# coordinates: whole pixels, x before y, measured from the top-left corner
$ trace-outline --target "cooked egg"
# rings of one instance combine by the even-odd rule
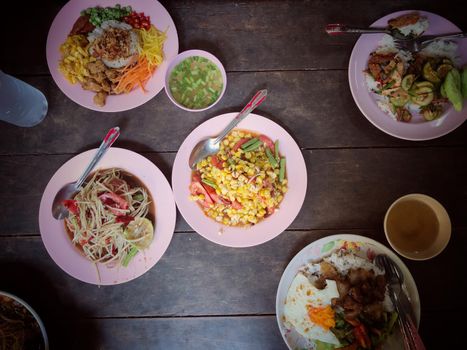
[[[286,298],[284,310],[285,322],[289,324],[301,335],[309,341],[319,340],[331,344],[340,345],[340,342],[331,330],[335,323],[334,316],[334,312],[331,306],[331,299],[339,297],[339,295],[335,281],[331,280],[326,280],[327,286],[321,290],[316,288],[303,273],[299,272],[295,277],[290,287]]]

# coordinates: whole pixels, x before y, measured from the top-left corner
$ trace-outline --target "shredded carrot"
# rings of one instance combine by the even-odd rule
[[[146,83],[151,77],[156,67],[150,65],[146,57],[140,57],[136,64],[130,64],[123,68],[121,72],[123,73],[119,80],[117,85],[114,90],[118,94],[131,92],[135,87],[140,86],[143,92],[147,92],[145,88]]]
[[[314,307],[310,305],[307,305],[308,316],[312,322],[320,326],[326,330],[335,327],[334,310],[328,305],[324,307]]]

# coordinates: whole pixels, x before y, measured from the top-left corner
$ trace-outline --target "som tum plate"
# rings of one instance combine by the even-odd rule
[[[71,241],[65,229],[64,221],[54,219],[51,210],[55,195],[64,184],[74,181],[79,177],[95,153],[96,149],[87,151],[74,157],[61,166],[50,180],[42,196],[39,213],[39,223],[42,240],[49,254],[58,266],[71,276],[88,283],[100,285],[110,285],[124,283],[140,276],[154,266],[162,256],[168,247],[173,235],[176,217],[176,210],[172,192],[168,181],[159,169],[150,161],[137,153],[124,149],[111,147],[107,152],[98,165],[98,169],[113,168],[120,168],[137,177],[145,186],[154,201],[155,209],[154,239],[148,248],[138,253],[130,262],[127,267],[120,266],[108,267],[104,264],[95,264],[86,258]]]
[[[174,23],[169,13],[157,0],[107,0],[103,1],[93,0],[71,0],[64,6],[56,16],[49,30],[46,47],[47,63],[52,76],[57,85],[67,97],[84,107],[101,112],[115,112],[128,110],[144,104],[158,94],[164,87],[166,71],[169,63],[178,53],[179,48],[177,31]],[[58,70],[61,54],[58,48],[66,39],[81,11],[91,7],[99,6],[106,7],[113,6],[117,4],[124,6],[130,6],[137,12],[143,12],[150,17],[151,24],[161,31],[166,31],[167,38],[164,44],[164,60],[146,84],[147,93],[138,88],[127,94],[113,95],[108,96],[104,107],[99,107],[94,104],[93,97],[95,93],[83,89],[80,84],[70,84]]]
[[[354,47],[350,58],[349,67],[349,81],[351,92],[356,103],[360,110],[364,115],[373,125],[389,135],[402,139],[417,141],[433,139],[440,137],[452,131],[461,125],[467,118],[467,108],[464,104],[464,109],[460,112],[456,112],[452,106],[449,107],[443,116],[430,122],[422,121],[405,123],[396,121],[378,107],[375,97],[368,90],[363,72],[366,68],[370,53],[376,49],[384,34],[363,34],[357,41]],[[428,19],[429,26],[425,34],[429,35],[462,32],[459,28],[447,19],[435,14],[423,11],[400,11],[388,15],[374,22],[370,27],[386,27],[389,19],[394,18],[407,13],[417,12]],[[457,52],[460,57],[460,68],[467,63],[467,40],[463,39],[457,40],[458,48]]]
[[[228,113],[209,119],[192,131],[182,144],[175,159],[172,174],[172,182],[176,203],[182,215],[190,226],[197,232],[208,240],[221,245],[233,247],[246,247],[258,245],[270,240],[282,233],[292,222],[299,213],[305,197],[307,185],[307,173],[304,159],[300,149],[294,140],[281,126],[266,118],[252,113],[240,123],[237,128],[265,135],[274,140],[279,140],[280,153],[288,160],[286,164],[288,184],[288,190],[280,204],[278,211],[253,226],[247,227],[240,226],[235,227],[223,225],[206,216],[197,203],[189,200],[190,193],[189,188],[192,172],[188,164],[189,157],[196,144],[204,138],[218,135],[231,120],[236,117],[237,113]]]
[[[327,256],[340,249],[344,249],[362,257],[367,257],[368,252],[378,254],[386,254],[396,263],[402,272],[404,277],[404,283],[403,287],[410,300],[416,316],[418,325],[420,321],[420,304],[418,291],[414,280],[408,269],[395,253],[380,243],[364,236],[348,234],[339,234],[326,237],[313,242],[301,250],[290,262],[283,273],[278,288],[276,299],[276,315],[281,334],[289,349],[293,350],[310,348],[309,344],[294,330],[287,327],[284,323],[284,308],[285,302],[289,288],[293,280],[300,268],[310,262],[317,261]],[[383,347],[383,350],[399,350],[404,348],[398,329],[389,337]]]

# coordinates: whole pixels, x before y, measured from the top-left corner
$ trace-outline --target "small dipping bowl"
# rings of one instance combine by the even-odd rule
[[[201,50],[189,50],[183,52],[179,54],[172,60],[167,69],[165,77],[165,89],[166,93],[169,98],[175,105],[184,110],[192,112],[199,112],[207,110],[215,105],[220,101],[224,94],[226,89],[227,83],[227,78],[225,70],[222,64],[217,57],[208,52]],[[216,65],[220,72],[223,80],[223,85],[222,90],[217,100],[212,103],[206,107],[198,109],[191,109],[186,107],[177,101],[173,96],[170,90],[169,81],[172,73],[176,66],[184,60],[191,57],[196,57],[196,56],[208,59],[210,61],[215,65]]]
[[[429,196],[422,194],[408,194],[396,200],[389,208],[386,213],[384,220],[384,229],[387,240],[393,249],[402,256],[412,260],[426,260],[435,257],[443,251],[449,242],[451,235],[451,222],[448,214],[444,207],[436,200]]]

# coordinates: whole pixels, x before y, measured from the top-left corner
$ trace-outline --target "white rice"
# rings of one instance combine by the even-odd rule
[[[386,97],[382,98],[384,99],[378,99],[376,102],[379,108],[384,112],[389,115],[392,119],[397,120],[396,116],[393,112],[391,105],[388,98]]]
[[[375,53],[382,54],[390,53],[394,53],[398,52],[397,48],[395,46],[394,39],[391,35],[387,34],[384,34],[382,38],[378,43],[378,46]]]
[[[381,90],[381,83],[375,80],[371,74],[367,72],[363,72],[367,86],[368,90],[373,92],[377,92]]]
[[[456,64],[459,64],[459,56],[455,53],[457,53],[458,44],[456,42],[445,40],[437,40],[432,42],[420,52],[426,56],[435,57],[447,57]]]
[[[132,26],[126,23],[113,20],[103,21],[100,27],[96,27],[92,32],[88,34],[88,40],[91,44],[98,38],[103,35],[105,31],[111,28],[116,28],[124,30],[128,30],[130,34],[130,56],[126,57],[119,58],[114,60],[109,60],[102,58],[102,62],[109,68],[121,68],[129,64],[133,59],[136,54],[137,56],[139,45],[139,39],[138,35],[132,28]],[[93,46],[91,45],[89,49],[91,55],[93,52]]]
[[[344,253],[340,252],[335,252],[328,257],[324,258],[323,260],[328,262],[334,266],[335,266],[339,273],[343,274],[343,275],[347,274],[350,269],[362,268],[366,270],[373,270],[376,275],[383,275],[384,271],[366,259],[353,254]]]
[[[397,28],[402,35],[407,36],[411,35],[418,36],[425,32],[428,28],[429,24],[428,19],[424,17],[422,17],[414,24],[413,24]]]

